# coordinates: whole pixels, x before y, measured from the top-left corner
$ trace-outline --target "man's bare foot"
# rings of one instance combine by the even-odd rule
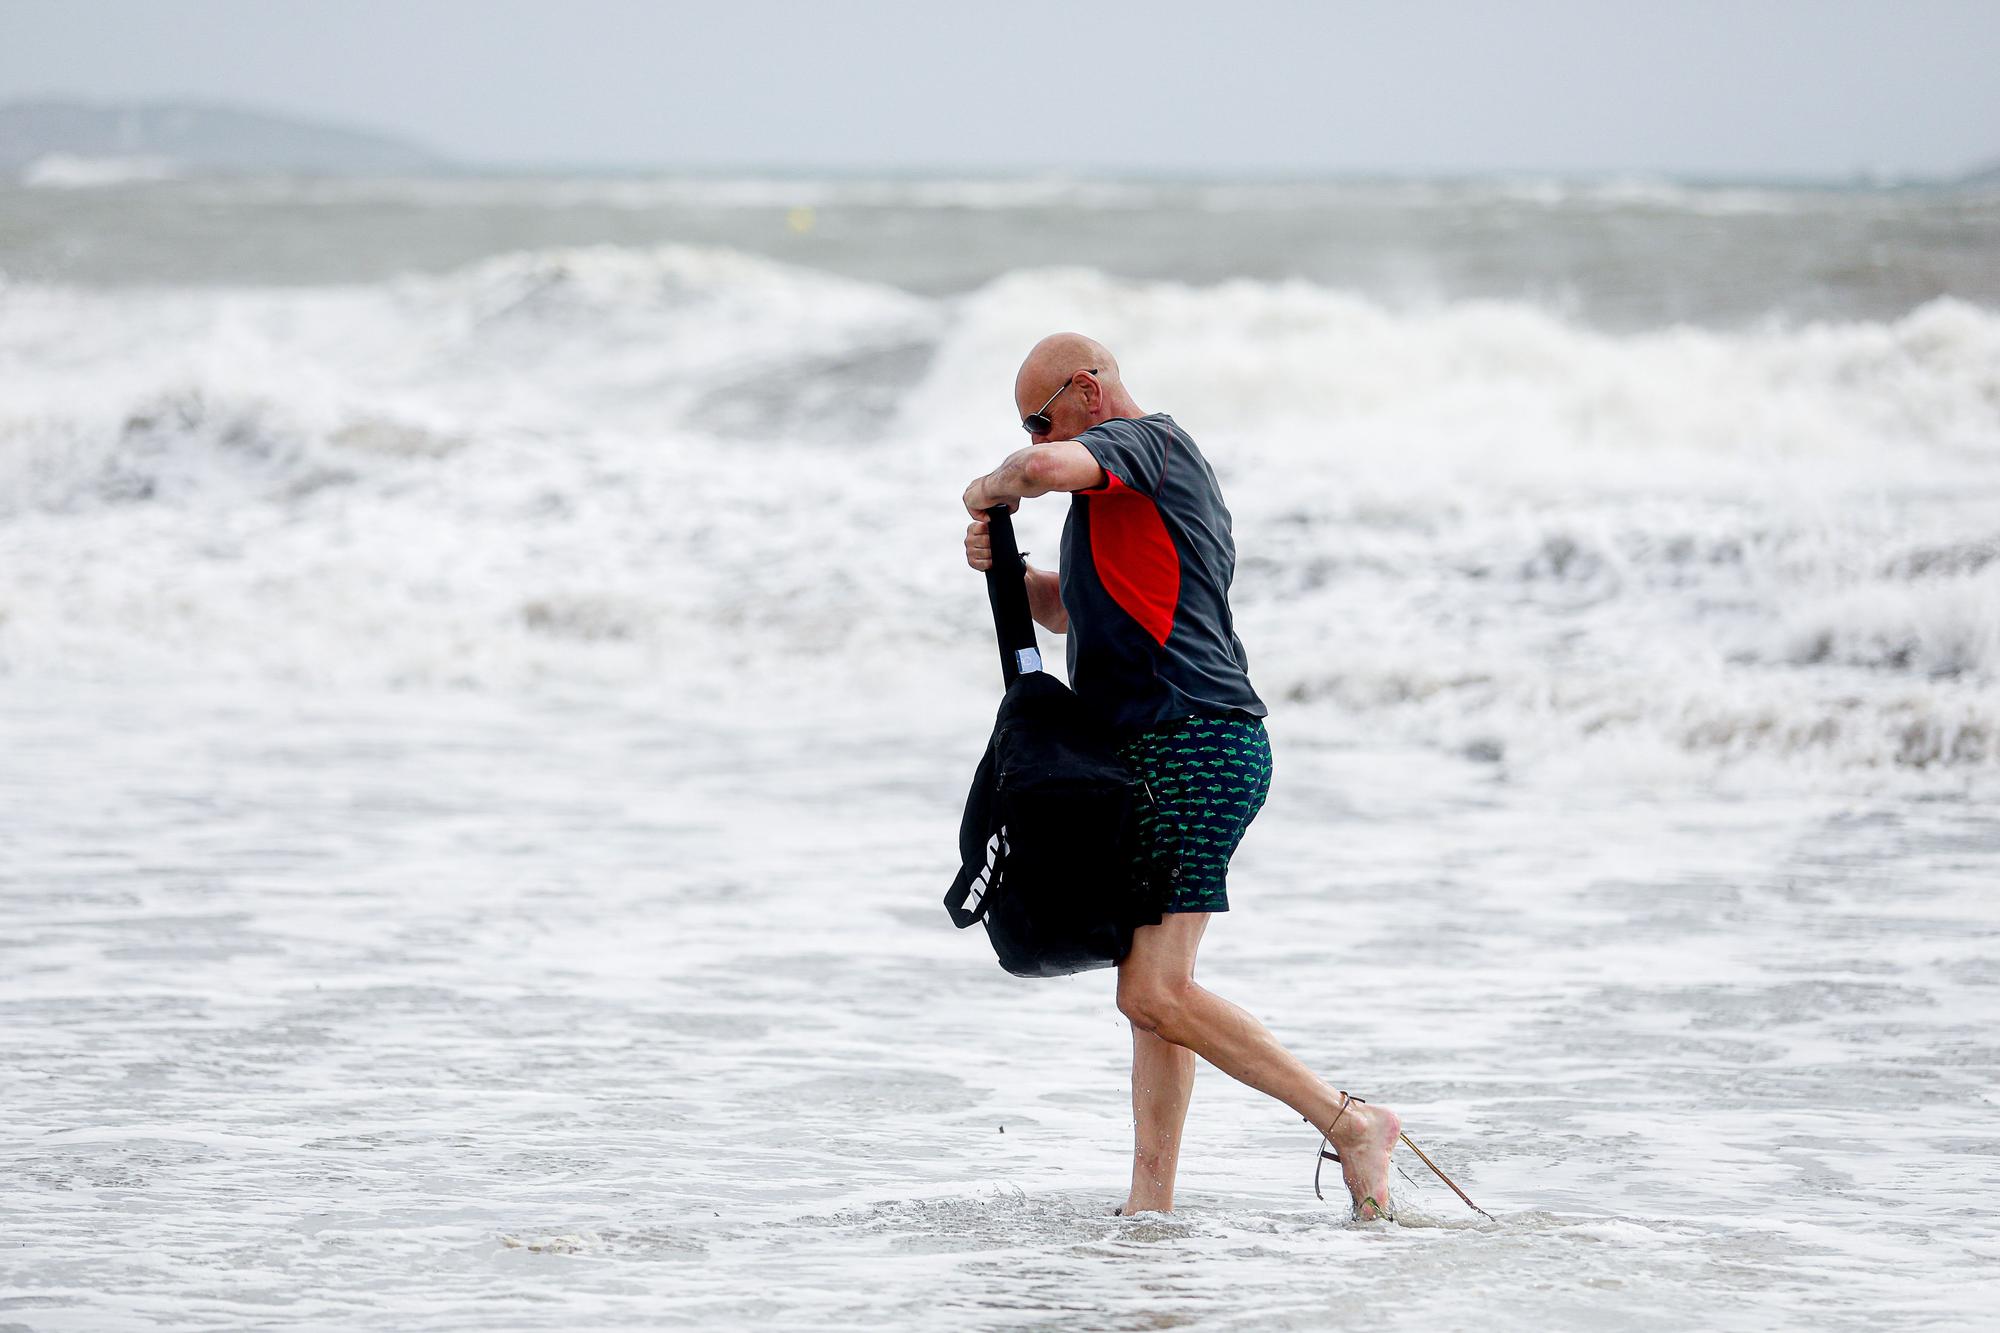
[[[1363,1220],[1390,1216],[1390,1158],[1400,1134],[1400,1118],[1387,1108],[1351,1099],[1343,1111],[1333,1118],[1329,1137],[1341,1159],[1343,1180],[1352,1198],[1356,1216]]]

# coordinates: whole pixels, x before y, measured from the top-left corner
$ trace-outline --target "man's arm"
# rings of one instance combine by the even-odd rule
[[[1105,473],[1087,449],[1071,440],[1028,446],[1011,455],[991,473],[974,480],[964,491],[963,500],[974,521],[967,528],[966,547],[968,564],[975,569],[986,570],[992,566],[991,543],[984,511],[1003,504],[1010,511],[1018,509],[1022,500],[1054,492],[1071,492],[1105,486]],[[1024,574],[1032,618],[1052,633],[1068,633],[1069,619],[1060,597],[1060,582],[1057,573],[1026,567]]]
[[[1029,565],[1024,571],[1031,612],[1034,620],[1052,633],[1067,634],[1069,626],[1069,618],[1060,597],[1060,579],[1056,572],[1038,570]]]
[[[1038,570],[1026,565],[1024,559],[1024,576],[1032,618],[1052,633],[1067,634],[1069,618],[1060,598],[1060,579],[1056,572]],[[970,567],[983,571],[992,568],[992,553],[989,521],[982,517],[968,525],[965,542],[967,561]]]
[[[1070,613],[1062,607],[1062,578],[1052,570],[1036,568],[1022,559],[1022,578],[1028,579],[1028,614],[1051,634],[1068,634],[1070,630]],[[985,518],[974,518],[966,527],[966,564],[983,570],[994,566],[994,539]]]
[[[1003,504],[1010,510],[1018,509],[1020,501],[1056,491],[1067,492],[1094,489],[1107,484],[1104,472],[1088,449],[1071,439],[1026,447],[1009,456],[996,470],[973,481],[962,496],[968,512],[976,519],[987,509]]]

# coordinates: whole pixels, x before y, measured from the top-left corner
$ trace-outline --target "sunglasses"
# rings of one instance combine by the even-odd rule
[[[1030,435],[1049,433],[1052,429],[1053,424],[1047,413],[1048,409],[1074,382],[1075,375],[1073,373],[1050,397],[1043,405],[1041,409],[1022,418],[1023,427]],[[1090,368],[1083,373],[1098,374],[1098,368]]]

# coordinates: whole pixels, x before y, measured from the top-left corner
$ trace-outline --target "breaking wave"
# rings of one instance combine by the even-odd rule
[[[417,688],[777,689],[835,654],[859,672],[958,699],[986,689],[985,605],[957,556],[959,488],[1018,442],[1009,391],[1020,350],[1050,327],[1081,326],[1118,349],[1137,397],[1191,428],[1224,477],[1241,544],[1238,620],[1267,698],[1313,724],[1396,730],[1495,763],[1613,744],[1845,769],[1985,770],[2000,764],[2000,315],[1945,299],[1888,322],[1604,334],[1529,304],[1461,303],[1400,310],[1304,283],[1191,286],[1121,281],[1085,269],[1015,273],[960,298],[932,299],[723,251],[665,247],[524,252],[438,276],[343,288],[112,291],[0,284],[0,670],[20,680],[84,673]],[[1026,547],[1052,553],[1061,510],[1047,502],[1022,516]]]

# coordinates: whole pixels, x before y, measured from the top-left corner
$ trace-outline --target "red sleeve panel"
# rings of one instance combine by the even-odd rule
[[[1180,558],[1155,502],[1106,469],[1107,487],[1089,495],[1090,514],[1089,531],[1093,563],[1106,592],[1156,642],[1164,647],[1172,631],[1180,592]]]

